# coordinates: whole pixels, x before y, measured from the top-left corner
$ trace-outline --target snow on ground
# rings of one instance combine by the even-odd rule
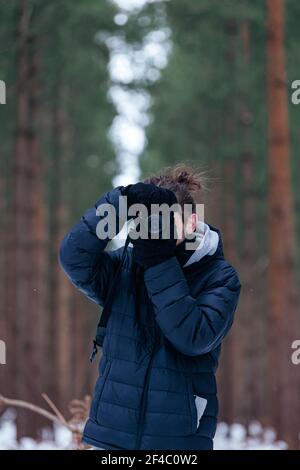
[[[42,434],[42,438],[41,442],[37,442],[31,438],[27,437],[22,438],[18,444],[16,437],[15,412],[11,410],[7,410],[0,420],[0,450],[57,450],[72,449],[72,436],[69,430],[62,426],[55,426],[54,432],[49,429],[45,429]]]
[[[288,448],[285,442],[276,440],[276,434],[274,430],[270,429],[263,429],[259,422],[253,422],[249,427],[247,436],[246,428],[242,425],[237,423],[229,426],[225,423],[219,423],[214,441],[214,448],[217,450],[283,450]]]
[[[283,450],[287,448],[286,444],[281,441],[276,441],[276,433],[271,429],[263,429],[259,423],[253,422],[249,428],[247,437],[245,427],[239,424],[234,424],[230,426],[224,423],[219,423],[215,439],[215,450]],[[55,427],[54,432],[45,429],[43,433],[43,438],[41,442],[37,442],[30,438],[22,438],[18,444],[16,438],[15,414],[9,409],[2,417],[0,421],[0,450],[10,450],[14,449],[21,450],[61,450],[72,449],[72,437],[70,432],[64,427]]]

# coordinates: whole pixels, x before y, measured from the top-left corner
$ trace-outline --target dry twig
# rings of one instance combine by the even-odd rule
[[[64,426],[71,431],[74,443],[77,449],[85,449],[90,448],[81,442],[83,423],[86,421],[91,400],[90,396],[85,396],[83,400],[76,399],[71,401],[69,407],[72,417],[68,422],[52,401],[46,394],[42,394],[43,398],[54,412],[54,414],[34,404],[21,400],[7,398],[1,395],[0,396],[0,408],[9,406],[26,409],[39,414],[54,423]]]

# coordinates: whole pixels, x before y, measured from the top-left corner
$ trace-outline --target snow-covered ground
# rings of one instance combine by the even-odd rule
[[[246,428],[240,424],[234,424],[229,426],[225,423],[219,423],[214,442],[214,446],[216,450],[283,450],[288,448],[285,442],[276,440],[276,433],[271,429],[263,429],[259,422],[253,422],[249,427],[247,436]]]
[[[239,424],[229,426],[224,423],[220,423],[218,427],[215,439],[215,449],[224,450],[283,450],[287,448],[286,444],[280,441],[276,441],[276,436],[273,430],[269,429],[263,429],[259,423],[254,423],[249,427],[248,436],[246,434],[246,428]],[[15,416],[13,412],[8,410],[3,416],[0,422],[0,450],[9,450],[13,449],[24,450],[59,450],[72,449],[72,437],[70,432],[64,427],[56,427],[53,433],[48,430],[44,430],[42,442],[37,442],[30,438],[23,438],[18,444],[16,440],[16,427],[14,421]]]

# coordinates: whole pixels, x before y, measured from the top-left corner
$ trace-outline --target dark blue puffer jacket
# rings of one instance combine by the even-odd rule
[[[142,278],[136,279],[135,265],[132,261],[132,249],[128,248],[117,282],[103,346],[103,353],[99,365],[99,377],[96,384],[90,415],[85,427],[83,440],[94,446],[107,449],[173,449],[191,450],[212,449],[217,420],[218,406],[215,374],[222,340],[231,327],[240,291],[240,282],[235,269],[225,260],[220,239],[216,252],[184,268],[175,256],[146,270]],[[60,262],[72,282],[87,296],[102,307],[122,256],[123,249],[104,251],[107,243],[96,236],[96,228],[99,218],[96,214],[96,207],[103,203],[110,202],[117,206],[118,190],[114,190],[104,196],[89,210],[64,238],[60,252]]]

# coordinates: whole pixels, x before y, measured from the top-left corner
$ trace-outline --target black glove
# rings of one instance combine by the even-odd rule
[[[140,239],[133,241],[133,261],[137,264],[145,269],[150,267],[161,263],[165,261],[171,257],[175,255],[176,242],[177,242],[176,238],[168,240],[169,239],[150,239],[146,240],[138,238]]]
[[[176,235],[174,232],[174,213],[172,211],[166,216],[171,218],[168,221],[170,225],[170,237],[168,238],[150,239],[152,238],[145,239],[139,238],[135,240],[132,240],[133,246],[133,261],[145,269],[160,263],[166,260],[174,255],[177,240]],[[176,195],[171,191],[167,189],[148,184],[138,183],[129,189],[128,193],[131,199],[132,203],[143,203],[150,211],[151,207],[151,204],[166,204],[170,206],[177,203]]]

